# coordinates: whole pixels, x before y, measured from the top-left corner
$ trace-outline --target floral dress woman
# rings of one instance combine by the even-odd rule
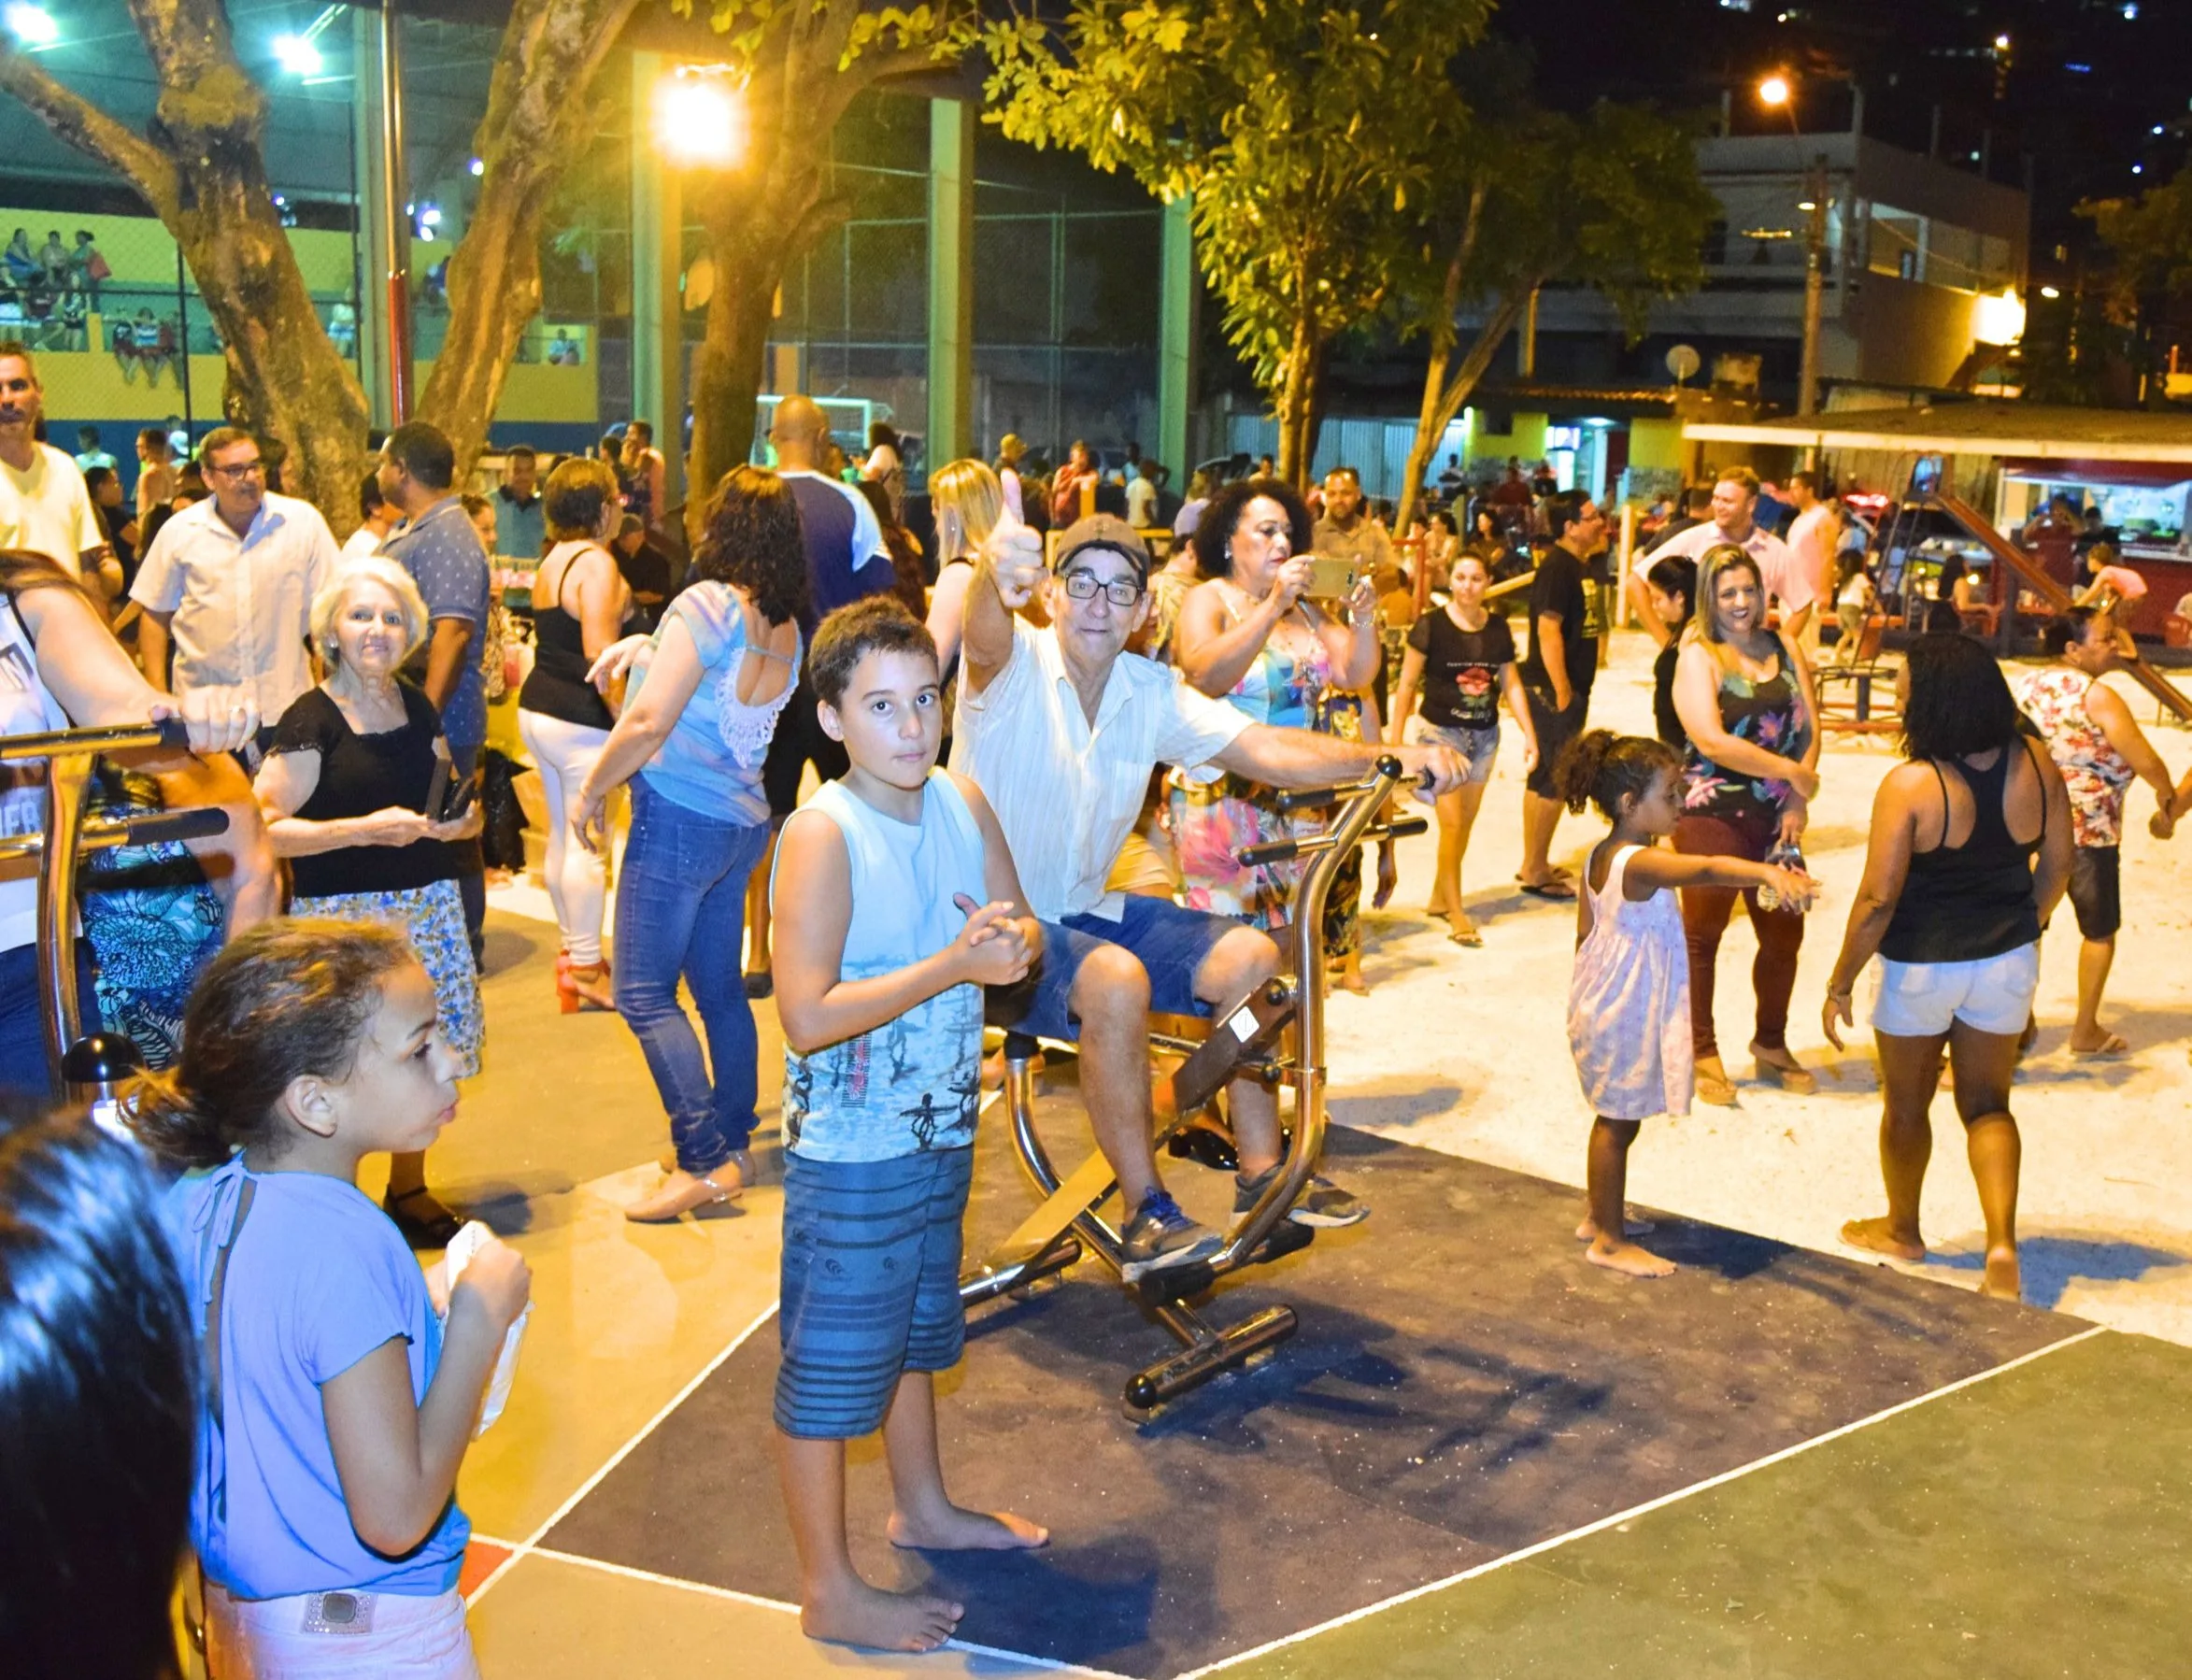
[[[1306,867],[1302,860],[1244,868],[1234,856],[1241,847],[1322,832],[1322,820],[1279,813],[1269,789],[1226,773],[1203,782],[1175,772],[1168,783],[1171,823],[1183,880],[1182,902],[1189,907],[1239,918],[1267,933],[1287,925],[1292,895]],[[1225,699],[1257,723],[1333,732],[1333,716],[1323,704],[1333,689],[1331,659],[1319,636],[1298,625],[1273,634]],[[1231,618],[1243,617],[1245,598],[1233,584],[1220,582]]]

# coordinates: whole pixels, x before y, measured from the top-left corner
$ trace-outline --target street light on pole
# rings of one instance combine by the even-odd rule
[[[1798,412],[1802,417],[1816,412],[1827,235],[1828,160],[1820,153],[1806,168],[1804,192],[1798,207],[1807,213],[1806,264]],[[1787,77],[1777,72],[1762,78],[1755,89],[1761,105],[1784,110],[1801,150],[1802,137],[1795,116],[1792,85]]]

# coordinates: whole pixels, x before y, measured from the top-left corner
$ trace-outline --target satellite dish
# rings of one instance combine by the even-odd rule
[[[1701,353],[1693,347],[1686,343],[1674,345],[1665,356],[1665,366],[1680,385],[1697,373],[1701,365]]]

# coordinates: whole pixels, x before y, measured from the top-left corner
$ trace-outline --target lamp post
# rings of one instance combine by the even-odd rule
[[[1828,158],[1819,152],[1805,169],[1804,197],[1798,206],[1807,213],[1806,264],[1798,409],[1800,417],[1815,414],[1819,368],[1827,233]],[[1760,80],[1756,93],[1761,104],[1783,110],[1801,149],[1801,139],[1793,107],[1793,90],[1786,77],[1775,73]]]

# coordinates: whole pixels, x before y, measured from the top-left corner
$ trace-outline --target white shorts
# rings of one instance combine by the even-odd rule
[[[466,1626],[465,1602],[455,1589],[427,1597],[366,1592],[303,1595],[260,1601],[239,1600],[208,1580],[205,1588],[208,1671],[220,1680],[480,1680]]]
[[[1906,963],[1882,958],[1880,979],[1872,1014],[1874,1032],[1901,1037],[1927,1037],[1946,1033],[1957,1019],[1976,1031],[2000,1035],[2021,1034],[2029,1018],[2039,975],[2039,946],[2036,942],[1985,960],[1931,963]]]

